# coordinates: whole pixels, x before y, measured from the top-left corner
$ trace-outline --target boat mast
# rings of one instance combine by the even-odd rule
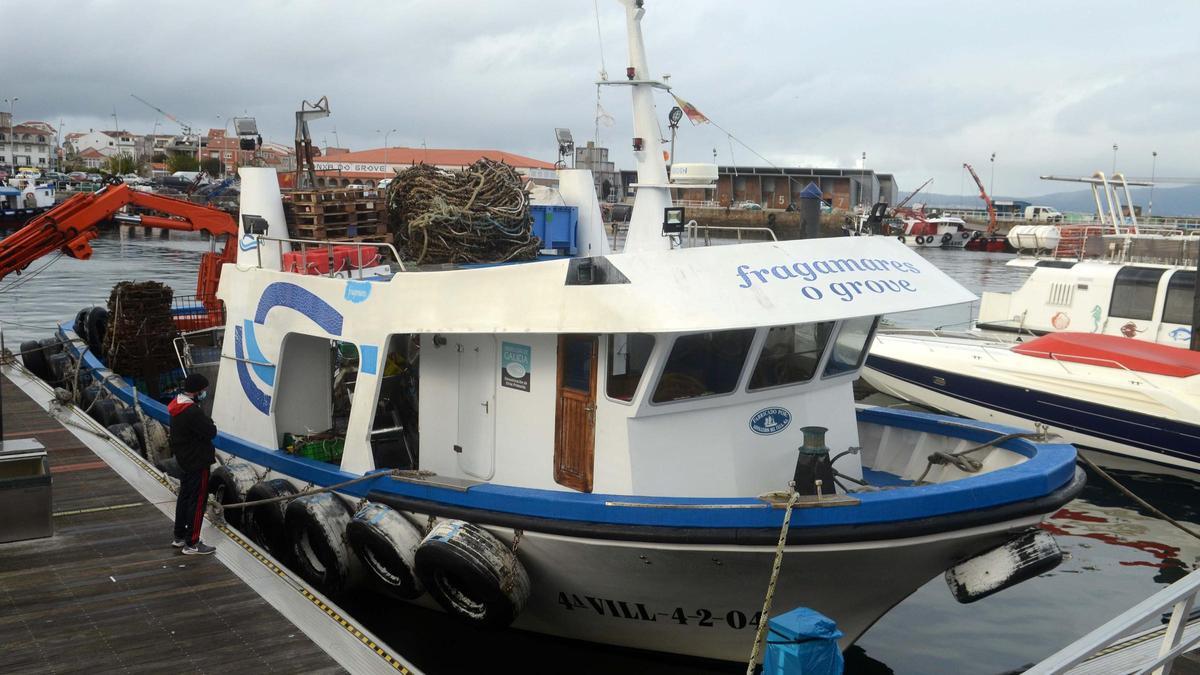
[[[634,127],[633,152],[637,168],[636,193],[624,250],[630,251],[669,250],[671,240],[662,234],[664,209],[671,206],[672,202],[665,161],[660,150],[660,130],[655,115],[653,88],[670,89],[663,83],[649,78],[649,72],[640,22],[645,12],[642,0],[618,0],[625,6],[630,66],[626,70],[627,82],[605,82],[601,84],[623,84],[631,87]]]

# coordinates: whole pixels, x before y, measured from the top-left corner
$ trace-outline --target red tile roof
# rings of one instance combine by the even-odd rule
[[[496,150],[454,149],[433,149],[398,147],[386,148],[386,159],[389,164],[412,164],[423,163],[441,166],[467,166],[484,157],[502,161],[517,168],[529,168],[554,169],[554,163]],[[344,163],[383,163],[385,156],[385,148],[380,148],[327,156],[328,160]],[[370,176],[375,174],[364,174]]]
[[[105,155],[93,148],[88,148],[79,153],[80,158],[95,158],[108,159]]]

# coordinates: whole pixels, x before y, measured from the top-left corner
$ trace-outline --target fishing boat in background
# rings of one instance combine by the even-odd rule
[[[736,661],[749,655],[785,519],[790,512],[774,606],[810,607],[836,619],[847,647],[893,606],[944,571],[960,601],[974,601],[1053,567],[1063,555],[1038,525],[1083,488],[1073,447],[994,425],[928,414],[855,406],[852,389],[882,314],[970,301],[973,296],[927,261],[889,237],[842,238],[678,248],[684,212],[673,205],[664,159],[657,149],[653,91],[670,89],[648,69],[642,35],[643,1],[623,0],[631,62],[621,86],[631,89],[638,182],[625,249],[611,252],[589,170],[558,169],[561,204],[578,218],[577,254],[512,264],[413,267],[391,245],[327,241],[322,265],[290,264],[312,252],[289,234],[274,169],[243,168],[238,221],[192,209],[191,224],[227,236],[226,250],[206,257],[196,298],[176,305],[179,363],[142,377],[116,375],[104,358],[105,322],[95,308],[82,312],[49,343],[23,346],[27,366],[64,385],[74,362],[118,435],[170,468],[149,430],[169,422],[164,400],[185,372],[208,372],[221,466],[211,476],[215,496],[227,506],[279,497],[288,501],[229,511],[231,522],[323,590],[364,588],[383,601],[435,606],[473,626],[517,629],[636,648]],[[52,231],[85,258],[85,202],[70,201],[16,239],[38,247]],[[143,425],[140,437],[119,427],[131,415]],[[3,240],[0,260],[27,260]],[[105,200],[118,185],[82,199]]]

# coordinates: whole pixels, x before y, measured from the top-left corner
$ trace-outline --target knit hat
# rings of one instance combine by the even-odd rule
[[[185,379],[183,383],[183,390],[187,393],[197,393],[209,386],[209,381],[206,377],[199,373],[190,373]]]

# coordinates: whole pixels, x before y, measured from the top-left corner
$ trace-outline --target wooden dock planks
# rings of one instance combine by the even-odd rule
[[[48,449],[53,476],[55,537],[0,545],[0,669],[7,673],[121,670],[131,672],[343,672],[336,662],[215,558],[182,556],[170,546],[171,521],[71,435],[6,378],[0,378],[6,439],[35,437]]]

